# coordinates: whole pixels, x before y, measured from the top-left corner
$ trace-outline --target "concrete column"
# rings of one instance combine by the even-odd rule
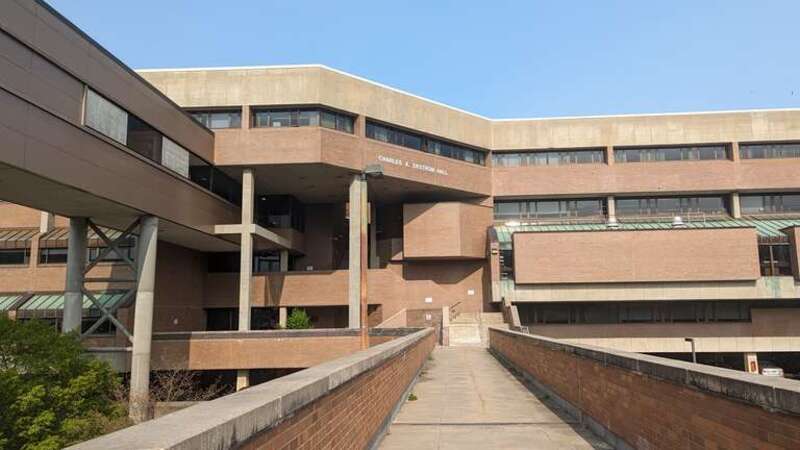
[[[241,236],[240,257],[239,313],[239,331],[246,331],[250,329],[251,290],[252,283],[253,245],[253,238],[248,226],[253,223],[254,209],[254,175],[252,169],[245,169],[243,172],[242,183],[242,215],[241,220],[242,226],[246,228],[242,232]]]
[[[607,146],[605,149],[605,153],[606,163],[609,165],[614,165],[615,161],[614,159],[614,155],[613,146]]]
[[[158,232],[158,218],[150,216],[141,217],[136,262],[138,270],[136,299],[135,303],[133,343],[131,363],[130,395],[129,404],[129,416],[136,424],[150,419],[149,397],[150,365],[155,282]]]
[[[738,142],[735,142],[731,143],[731,160],[735,162],[737,162],[741,160],[739,144]]]
[[[239,391],[246,388],[250,387],[249,373],[249,369],[241,369],[237,371],[236,391]]]
[[[42,211],[40,214],[40,233],[44,234],[49,232],[53,230],[54,228],[55,215],[51,213]]]
[[[760,373],[757,355],[756,353],[744,353],[744,368],[746,372],[751,373],[756,373],[756,374]]]
[[[378,268],[379,264],[377,250],[377,233],[376,208],[374,204],[370,204],[369,225],[369,268]]]
[[[615,197],[613,196],[608,196],[607,199],[607,219],[616,219]]]
[[[735,192],[731,194],[730,200],[731,216],[736,219],[741,218],[741,211],[740,198],[739,193]]]
[[[280,258],[279,262],[280,266],[280,271],[283,272],[288,272],[289,270],[289,251],[287,250],[281,250],[280,253]]]
[[[62,331],[66,333],[72,331],[81,332],[83,295],[82,290],[84,283],[84,272],[86,267],[88,219],[84,218],[70,218],[70,223],[67,256],[67,267],[65,289],[65,304],[62,325]]]
[[[285,329],[287,324],[288,312],[288,308],[286,307],[280,307],[279,310],[279,326],[283,329]]]
[[[348,324],[349,328],[359,328],[360,324],[361,271],[361,219],[363,215],[361,210],[362,200],[364,193],[364,183],[361,174],[353,175],[350,185],[349,192],[349,260],[348,267],[349,271],[348,278]]]

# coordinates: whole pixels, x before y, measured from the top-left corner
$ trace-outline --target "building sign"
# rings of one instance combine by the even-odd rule
[[[447,176],[448,174],[447,170],[440,168],[436,168],[429,165],[401,159],[380,155],[377,157],[378,161],[400,167],[405,167],[420,171],[434,174]]]

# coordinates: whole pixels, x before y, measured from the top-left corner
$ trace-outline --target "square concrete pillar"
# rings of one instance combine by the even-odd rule
[[[377,239],[377,233],[376,208],[374,204],[370,204],[369,213],[369,268],[378,268],[380,263],[378,258]]]
[[[741,208],[740,197],[739,193],[735,192],[731,194],[730,199],[731,216],[734,218],[741,218]]]
[[[616,219],[615,197],[613,196],[608,196],[606,200],[607,202],[607,219]]]
[[[283,329],[285,329],[287,324],[288,312],[287,307],[280,307],[279,310],[279,327]]]
[[[40,215],[40,233],[44,234],[49,232],[54,229],[55,219],[55,215],[51,213],[42,211]]]
[[[240,252],[240,274],[239,297],[239,331],[246,331],[250,329],[252,278],[253,250],[253,238],[248,227],[244,227],[252,224],[254,215],[254,174],[252,169],[244,169],[242,179],[242,198],[241,221],[243,228],[241,235]]]
[[[136,424],[151,419],[149,386],[154,300],[154,293],[156,269],[158,226],[158,218],[148,216],[141,218],[139,236],[137,242],[137,288],[134,315],[134,327],[131,366],[129,409],[129,416]]]
[[[84,218],[70,218],[67,258],[67,265],[65,289],[65,302],[62,325],[62,329],[64,333],[81,331],[83,297],[84,273],[86,266],[88,220]]]
[[[362,287],[361,271],[362,261],[362,233],[366,234],[366,223],[362,223],[365,215],[362,209],[366,201],[366,181],[362,179],[361,174],[357,174],[352,177],[349,189],[349,237],[348,288],[348,328],[360,328],[360,303]]]
[[[733,142],[730,147],[731,151],[731,160],[735,162],[739,162],[741,158],[739,144],[738,142]]]
[[[288,272],[289,270],[289,251],[287,250],[281,250],[280,253],[280,257],[279,261],[280,269],[281,272]]]
[[[614,165],[615,161],[614,159],[614,155],[613,146],[608,146],[606,147],[605,148],[605,157],[607,165]]]

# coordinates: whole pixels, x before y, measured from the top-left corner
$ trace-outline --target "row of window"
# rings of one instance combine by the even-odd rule
[[[371,121],[367,121],[366,126],[366,137],[372,139],[387,143],[463,161],[481,165],[485,165],[486,152],[447,142],[420,134],[381,124]]]
[[[680,197],[635,197],[629,198],[619,197],[615,198],[616,216],[620,218],[631,217],[654,217],[691,216],[692,214],[723,215],[729,214],[729,198],[725,196],[682,196]],[[604,215],[606,210],[606,199],[565,199],[563,200],[528,200],[496,201],[494,205],[494,218],[499,221],[516,220],[544,220],[600,217]],[[739,196],[741,212],[744,215],[800,213],[800,194],[744,194]]]
[[[0,265],[28,265],[30,261],[30,249],[0,249]],[[39,264],[65,264],[67,261],[67,247],[57,247],[55,248],[43,248],[39,249]],[[91,247],[87,249],[87,257],[90,262],[95,261],[100,255],[104,248],[100,247]],[[111,250],[108,254],[103,257],[101,261],[106,262],[120,262],[123,260],[115,250]],[[120,246],[120,249],[129,260],[133,261],[135,257],[135,247],[131,244],[127,246]]]
[[[576,199],[574,200],[533,200],[497,201],[494,205],[494,214],[495,220],[554,219],[562,219],[584,217],[598,217],[604,214],[606,201],[602,199]]]
[[[86,97],[84,123],[88,127],[123,145],[144,157],[188,179],[232,203],[241,205],[241,186],[223,172],[168,138],[149,124],[93,91],[89,89]]]
[[[258,128],[266,127],[273,128],[314,126],[319,126],[352,134],[354,131],[354,117],[349,115],[325,109],[315,108],[294,108],[290,109],[253,109],[253,127]]]
[[[730,150],[728,145],[701,145],[699,146],[677,146],[634,148],[615,148],[613,152],[615,163],[679,161],[722,160],[730,159]],[[564,149],[557,150],[493,153],[493,161],[495,166],[506,167],[552,165],[583,164],[600,163],[605,162],[605,153],[603,149],[586,150],[582,149]],[[740,144],[740,158],[748,159],[800,158],[800,143],[777,143],[773,144]]]
[[[605,162],[605,151],[601,149],[599,150],[569,150],[508,153],[493,153],[493,165],[501,167],[536,166],[577,164],[596,164]]]
[[[752,302],[744,301],[676,301],[674,302],[635,302],[613,303],[537,304],[533,305],[525,304],[518,305],[520,319],[523,324],[609,324],[632,323],[651,323],[664,322],[668,323],[705,322],[750,322]]]
[[[687,146],[619,149],[614,149],[614,160],[618,163],[647,162],[672,161],[722,160],[728,158],[728,148],[724,145],[716,145],[712,146]]]

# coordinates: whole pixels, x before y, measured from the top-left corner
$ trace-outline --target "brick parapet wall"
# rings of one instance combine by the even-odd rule
[[[359,352],[208,402],[203,403],[78,445],[73,448],[102,450],[137,448],[182,449],[281,448],[367,448],[379,439],[391,420],[392,415],[435,345],[435,335],[432,329],[424,329]]]
[[[534,383],[558,397],[577,413],[585,423],[620,448],[672,449],[677,448],[726,448],[731,449],[776,448],[800,448],[800,383],[792,380],[770,378],[724,369],[632,353],[608,350],[597,347],[567,344],[553,339],[493,328],[490,332],[490,349],[505,362],[513,366]]]

